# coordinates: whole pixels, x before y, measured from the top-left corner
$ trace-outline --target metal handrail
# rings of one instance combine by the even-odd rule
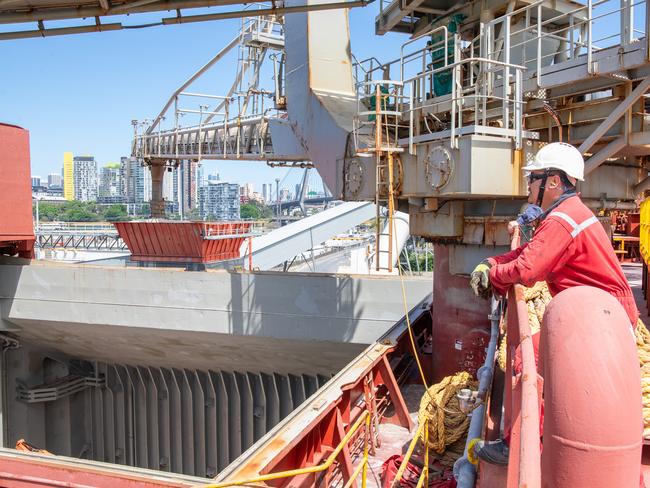
[[[325,462],[318,465],[268,474],[244,480],[229,481],[213,484],[200,485],[200,488],[225,488],[231,486],[235,486],[250,485],[280,479],[284,479],[302,475],[318,473],[326,470],[332,465],[343,449],[360,428],[360,427],[365,424],[364,447],[364,451],[363,458],[361,462],[361,468],[358,467],[350,478],[353,481],[362,472],[362,488],[366,487],[367,469],[369,449],[369,444],[371,440],[370,429],[371,416],[369,410],[364,410],[334,450],[328,457]]]
[[[620,46],[635,41],[635,33],[647,35],[647,32],[635,29],[631,14],[635,8],[647,2],[643,0],[637,0],[595,15],[593,10],[609,2],[605,0],[587,0],[586,4],[546,19],[542,18],[542,4],[538,1],[514,11],[503,15],[485,24],[485,30],[490,34],[500,24],[507,31],[510,27],[513,16],[525,14],[526,24],[524,28],[511,32],[509,37],[531,33],[533,37],[508,46],[509,42],[505,40],[506,45],[492,51],[488,48],[487,52],[482,54],[487,57],[508,56],[510,51],[516,47],[525,52],[525,46],[536,42],[536,55],[528,61],[536,62],[536,73],[537,83],[541,88],[541,76],[542,60],[555,57],[557,55],[565,55],[567,59],[573,59],[578,55],[580,50],[585,49],[588,72],[593,75],[593,53],[617,44],[598,46],[596,44],[616,38],[620,38]],[[625,26],[618,32],[612,35],[607,34],[597,39],[594,38],[593,28],[596,20],[620,14]],[[549,54],[543,55],[541,42],[545,39],[553,39],[566,42],[567,46]],[[569,19],[568,25],[557,28],[552,27],[559,19]],[[536,12],[537,19],[531,22],[531,12]],[[576,41],[574,34],[576,30],[580,31],[579,37]],[[544,27],[552,29],[547,32],[542,31]],[[646,11],[646,19],[650,16],[650,12]],[[557,35],[565,32],[565,36]]]
[[[448,30],[446,26],[442,26],[425,32],[402,44],[400,51],[400,80],[403,80],[404,76],[404,48],[408,45],[417,41],[418,40],[428,36],[432,36],[439,31],[444,31],[444,61],[445,67],[448,63]],[[432,46],[427,46],[424,50],[429,50]],[[417,51],[419,52],[423,50]]]
[[[467,96],[474,97],[475,101],[481,98],[484,102],[488,99],[501,99],[503,108],[504,127],[508,128],[507,118],[509,118],[509,114],[506,108],[509,103],[513,104],[515,115],[515,124],[516,142],[517,148],[521,148],[523,127],[519,115],[523,108],[522,85],[522,73],[527,67],[482,57],[468,57],[445,66],[426,71],[403,81],[405,86],[410,85],[408,98],[409,106],[404,111],[409,113],[409,153],[414,155],[414,112],[423,108],[422,106],[415,107],[415,101],[414,94],[417,81],[444,71],[452,70],[452,87],[451,100],[452,106],[451,129],[451,137],[452,147],[455,147],[456,139],[456,134],[462,125],[457,127],[456,122],[457,114],[456,105]],[[457,87],[460,75],[458,68],[466,64],[478,64],[482,66],[494,66],[504,70],[504,98],[479,92],[487,88],[476,83],[472,86],[474,93],[467,94],[463,93],[462,87]],[[514,93],[512,99],[508,98],[505,80],[509,79],[508,73],[511,68],[515,72]],[[486,73],[487,70],[480,70]],[[406,97],[402,95],[401,99]]]
[[[403,81],[404,85],[419,78],[425,77],[436,73],[454,68],[470,62],[483,62],[487,64],[522,70],[528,69],[524,66],[503,62],[482,57],[471,57],[469,58],[465,58],[459,61],[450,64],[444,67],[441,67],[421,73],[413,77],[407,79]]]
[[[510,401],[506,413],[506,424],[511,426],[511,439],[510,460],[508,468],[508,486],[517,485],[521,487],[536,488],[541,486],[540,416],[537,383],[538,378],[530,326],[528,319],[528,310],[524,297],[524,289],[522,285],[517,284],[512,286],[508,292],[508,311],[507,330],[508,352],[506,375],[506,396]],[[520,349],[522,365],[522,371],[515,383],[508,380],[513,377],[514,350]],[[515,229],[511,243],[512,250],[518,247],[520,239],[519,230]]]

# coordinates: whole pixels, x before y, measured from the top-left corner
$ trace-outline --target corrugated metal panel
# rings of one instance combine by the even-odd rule
[[[85,391],[78,394],[84,398],[83,418],[74,417],[69,421],[75,425],[88,425],[89,432],[86,436],[93,445],[86,448],[83,456],[102,461],[204,477],[213,477],[267,432],[328,380],[327,376],[317,375],[187,370],[99,363],[95,373],[106,376],[106,387]],[[64,445],[46,442],[46,446],[58,454],[78,456],[80,452],[62,452]]]
[[[203,263],[236,258],[240,257],[240,249],[251,224],[246,222],[211,223],[196,222],[116,222],[115,227],[131,252],[133,259],[143,261],[192,262]]]

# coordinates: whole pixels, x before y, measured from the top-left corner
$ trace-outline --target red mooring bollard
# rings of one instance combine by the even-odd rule
[[[626,312],[614,297],[598,288],[580,286],[568,289],[555,296],[546,309],[541,334],[540,369],[544,378],[544,398],[545,408],[542,462],[542,486],[552,488],[586,487],[593,488],[638,488],[640,479],[642,439],[642,408],[639,366],[635,344]]]

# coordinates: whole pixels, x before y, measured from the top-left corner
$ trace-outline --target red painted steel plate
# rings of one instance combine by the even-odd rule
[[[34,240],[32,213],[32,201],[30,167],[29,132],[19,127],[0,123],[0,181],[2,181],[2,191],[0,197],[0,241]]]
[[[119,234],[131,252],[133,260],[147,261],[186,262],[203,263],[239,258],[241,245],[250,229],[250,222],[186,222],[164,221],[141,221],[137,222],[116,222],[115,226]],[[209,237],[219,237],[219,239],[209,239]]]

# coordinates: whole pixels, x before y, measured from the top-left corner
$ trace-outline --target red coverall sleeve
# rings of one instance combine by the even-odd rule
[[[489,274],[491,284],[497,294],[504,295],[512,284],[522,284],[526,286],[532,286],[536,282],[546,280],[551,271],[570,257],[567,250],[573,239],[570,232],[562,223],[555,219],[549,217],[540,226],[531,241],[526,245],[522,246],[516,250],[501,256],[503,258],[519,251],[518,255],[510,261],[501,263],[495,260],[496,264],[491,267]]]

